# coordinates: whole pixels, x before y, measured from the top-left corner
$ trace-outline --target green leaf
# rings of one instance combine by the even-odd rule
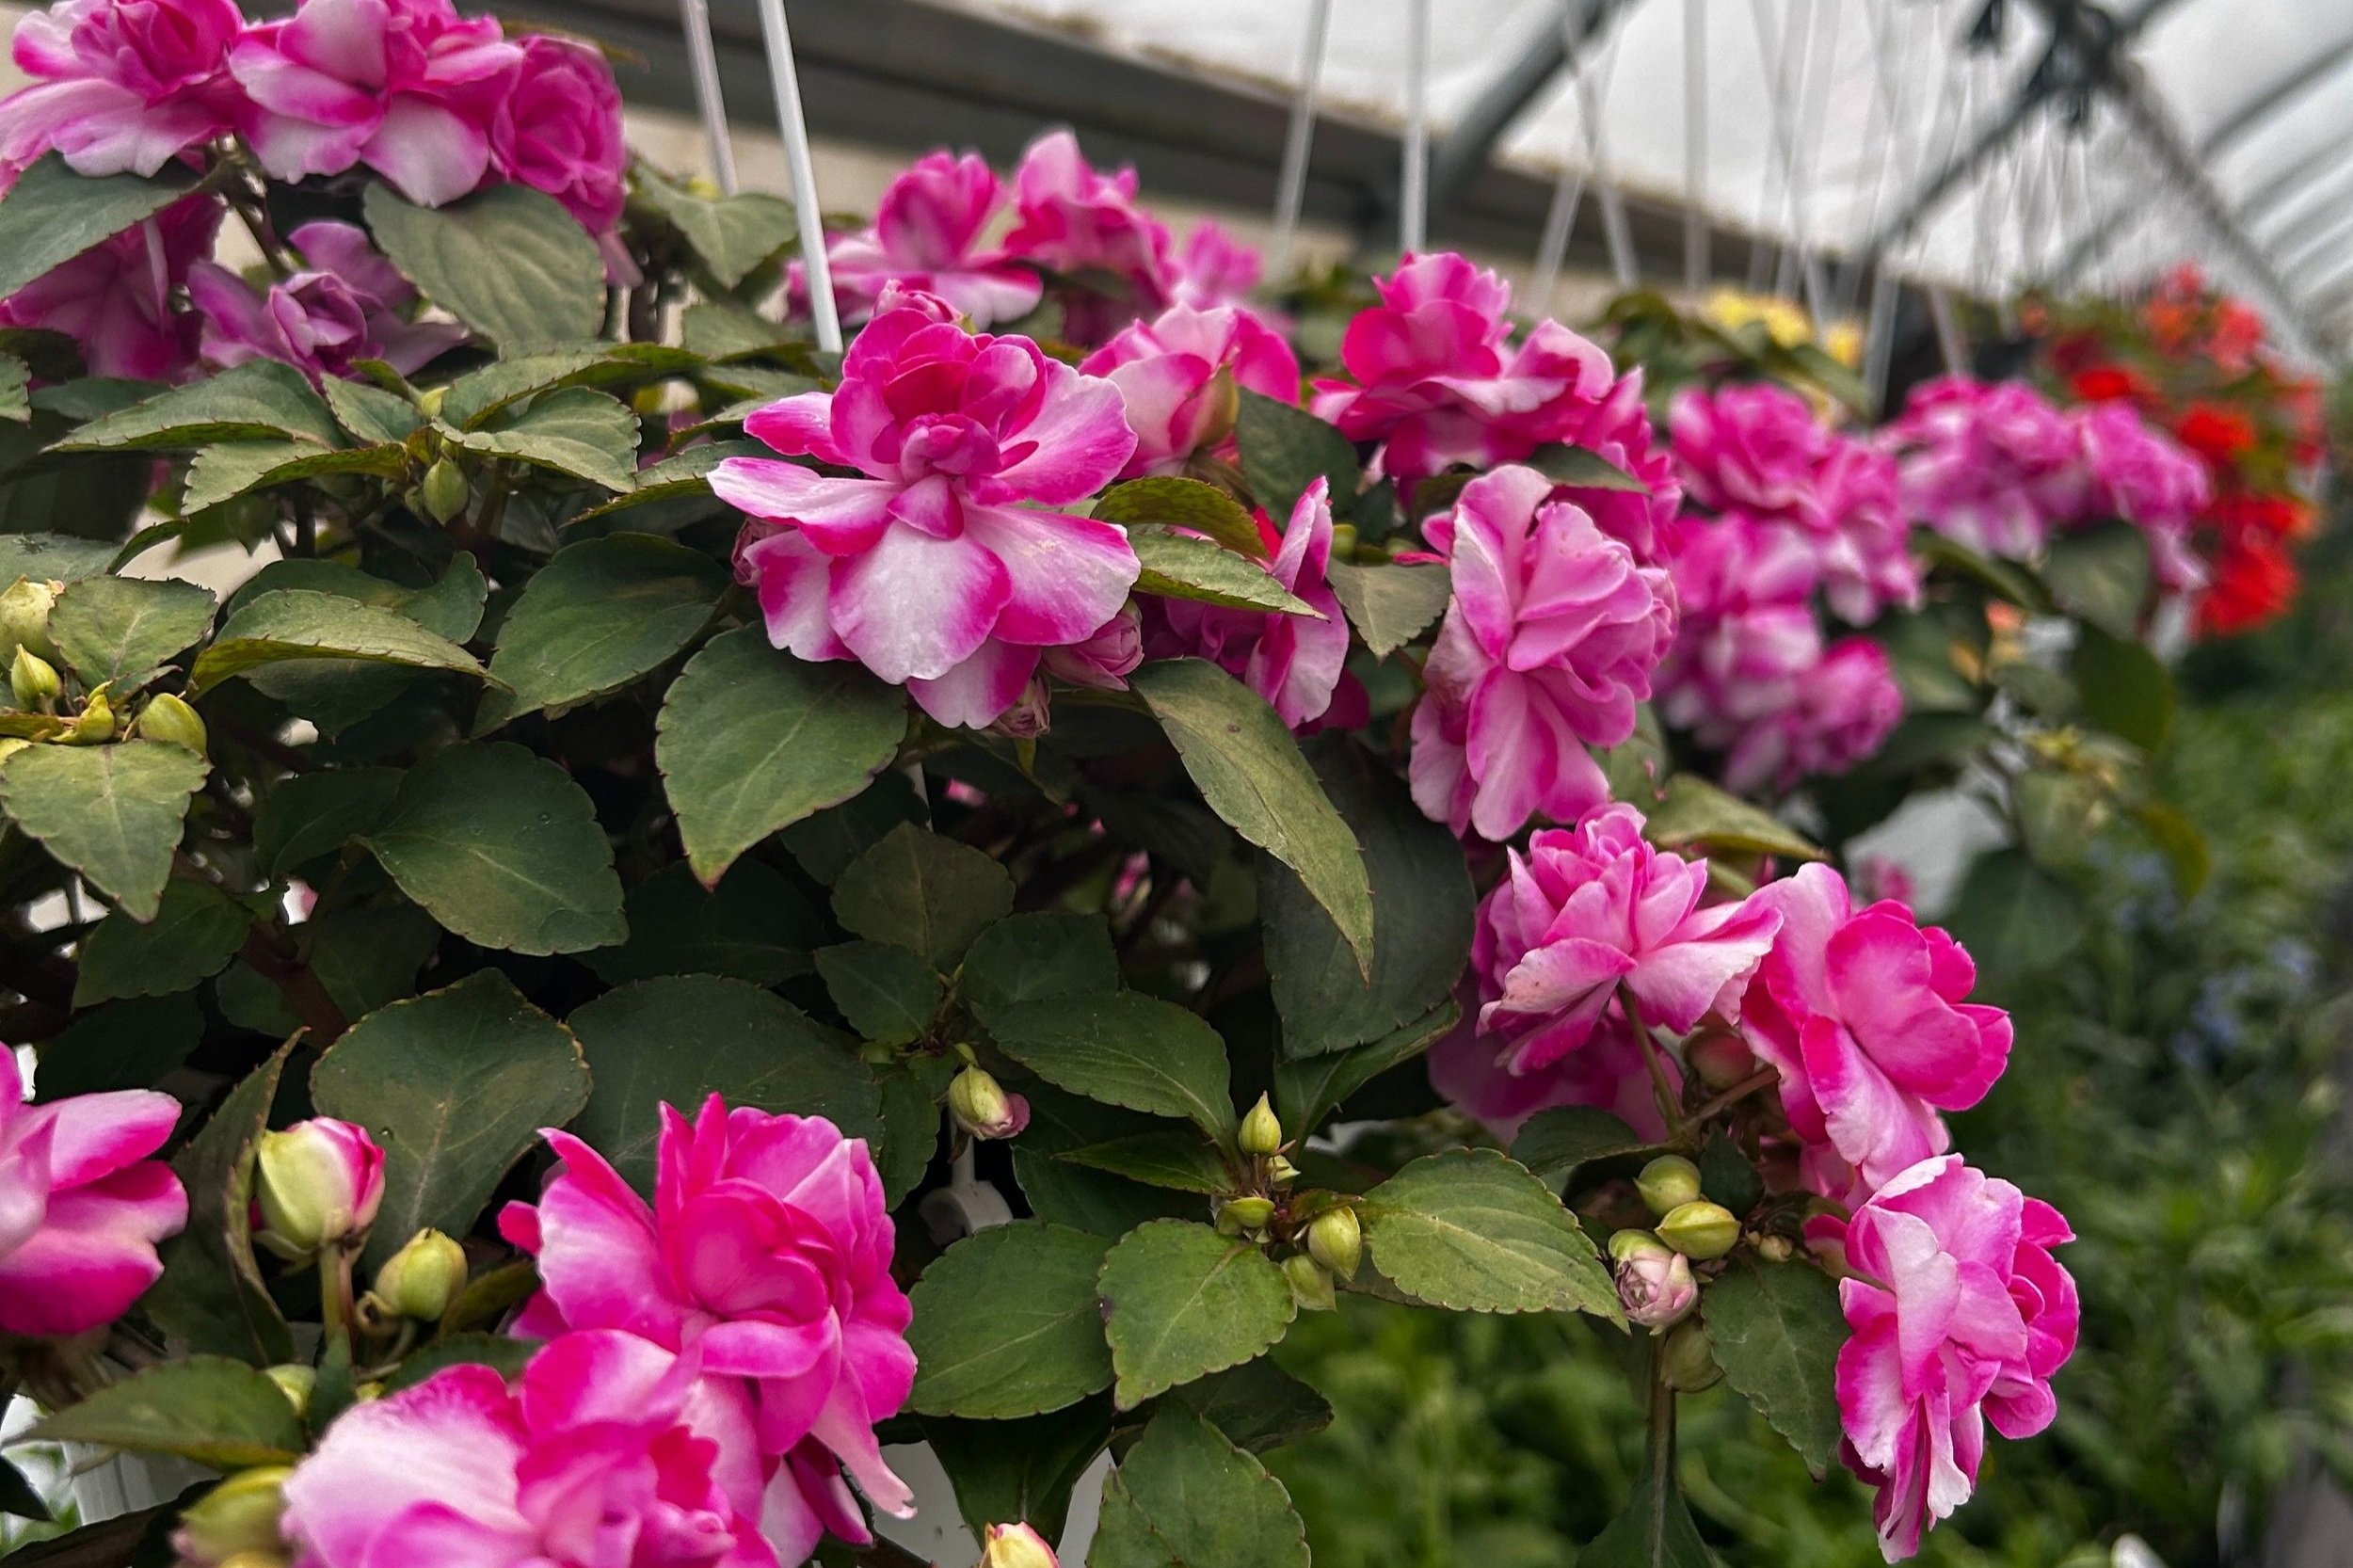
[[[1106,491],[1093,505],[1095,518],[1130,527],[1144,525],[1186,529],[1208,536],[1229,551],[1259,561],[1267,558],[1267,547],[1250,512],[1223,489],[1198,480],[1171,476],[1154,476],[1127,481]]]
[[[366,839],[367,845],[404,890],[449,929],[484,947],[536,954],[584,952],[626,939],[621,887],[613,870],[613,851],[587,794],[561,766],[512,743],[474,743],[443,750],[405,776],[390,817]]]
[[[569,1020],[594,1074],[594,1091],[572,1128],[638,1187],[651,1190],[662,1104],[692,1119],[711,1094],[770,1112],[824,1116],[847,1136],[879,1140],[881,1126],[877,1088],[847,1038],[816,1023],[788,1002],[746,982],[709,976],[670,976],[623,985],[574,1012]]]
[[[466,450],[514,459],[586,481],[613,491],[628,491],[634,484],[634,462],[640,431],[636,418],[624,404],[605,392],[580,387],[561,388],[536,397],[520,413],[502,415],[497,427],[465,432],[456,439]]]
[[[1707,1548],[1672,1474],[1646,1464],[1637,1481],[1626,1510],[1595,1539],[1577,1553],[1577,1568],[1715,1568],[1716,1559]]]
[[[782,830],[779,839],[804,872],[814,881],[829,888],[848,865],[903,822],[921,824],[928,821],[929,809],[904,771],[880,774],[867,788],[840,805],[820,810]]]
[[[100,576],[70,584],[57,598],[47,625],[56,647],[88,687],[141,677],[201,638],[210,628],[216,602],[210,591],[189,582]]]
[[[1413,1060],[1453,1030],[1462,1017],[1459,1005],[1450,999],[1429,1014],[1375,1041],[1353,1048],[1304,1059],[1285,1058],[1275,1063],[1273,1096],[1282,1122],[1296,1136],[1306,1136],[1351,1095],[1381,1074]]]
[[[0,1460],[0,1514],[10,1515],[44,1524],[52,1521],[53,1516],[40,1493],[17,1466]]]
[[[426,297],[506,351],[538,344],[573,343],[597,338],[603,319],[603,265],[595,242],[554,199],[520,184],[496,184],[438,209],[414,206],[381,183],[370,184],[362,202],[366,221],[379,248]]]
[[[298,660],[329,660],[376,663],[484,675],[483,666],[462,648],[402,614],[334,594],[308,588],[264,592],[232,612],[210,647],[196,659],[188,684],[192,693],[267,664]]]
[[[431,586],[411,587],[339,562],[309,558],[280,560],[264,567],[229,600],[232,616],[264,595],[278,590],[312,590],[393,611],[453,643],[471,639],[482,624],[488,586],[471,554],[456,554],[446,571]]]
[[[797,230],[792,204],[775,196],[748,193],[708,200],[672,184],[639,165],[633,176],[634,193],[678,229],[722,289],[732,289],[748,275],[793,241]]]
[[[13,294],[27,283],[168,206],[195,186],[196,173],[174,163],[145,179],[127,174],[93,179],[72,174],[58,154],[48,153],[26,168],[0,202],[0,298]]]
[[[465,1236],[508,1169],[536,1144],[539,1129],[568,1123],[588,1102],[590,1082],[581,1046],[568,1030],[534,1007],[496,970],[484,970],[447,988],[392,1004],[363,1018],[324,1053],[311,1074],[312,1097],[318,1112],[365,1127],[385,1152],[385,1196],[365,1250],[364,1269],[373,1272],[422,1227]]]
[[[1982,855],[1973,862],[1946,922],[1984,972],[2006,980],[2047,971],[2065,962],[2086,938],[2087,918],[2079,897],[2017,848],[2006,848]],[[8,767],[0,765],[0,788],[5,788]]]
[[[920,956],[892,942],[855,941],[819,950],[813,959],[838,1009],[866,1041],[876,1044],[903,1047],[926,1035],[944,992],[942,978]]]
[[[400,444],[423,427],[426,421],[422,411],[404,395],[361,382],[329,376],[320,388],[333,414],[345,432],[365,445]]]
[[[1262,1357],[1170,1391],[1159,1408],[1176,1407],[1189,1410],[1216,1427],[1230,1442],[1250,1452],[1261,1453],[1316,1434],[1329,1427],[1336,1416],[1332,1405],[1319,1392],[1283,1370],[1272,1357]]]
[[[1558,485],[1578,488],[1649,494],[1649,486],[1592,450],[1558,443],[1550,443],[1540,447],[1526,462]]]
[[[1835,1391],[1836,1359],[1849,1335],[1834,1284],[1817,1270],[1801,1264],[1766,1264],[1743,1254],[1702,1295],[1702,1311],[1716,1360],[1729,1383],[1788,1440],[1818,1480],[1836,1456],[1843,1432]]]
[[[32,414],[29,389],[32,373],[25,361],[13,354],[0,352],[0,419],[22,424],[29,424]],[[8,1479],[4,1467],[0,1467],[0,1500],[4,1500]]]
[[[1356,632],[1375,657],[1382,657],[1412,641],[1442,616],[1450,598],[1450,572],[1445,565],[1433,564],[1365,566],[1335,561],[1327,568],[1327,578]]]
[[[295,933],[298,951],[346,1019],[358,1018],[415,993],[417,974],[437,949],[443,932],[426,913],[403,900],[377,906],[351,905],[328,910],[302,923]],[[278,986],[239,962],[216,982],[216,996],[223,1016],[256,1032],[278,1036],[292,1033],[301,1023]]]
[[[1337,429],[1305,410],[1246,389],[1241,389],[1235,434],[1242,469],[1257,501],[1273,517],[1287,517],[1313,479],[1321,474],[1329,480],[1332,509],[1336,516],[1345,516],[1355,497],[1361,473],[1354,446]]]
[[[474,731],[482,734],[522,713],[577,703],[618,689],[679,654],[706,625],[729,579],[716,561],[671,541],[644,534],[619,534],[562,549],[533,577],[501,624],[489,673],[509,689],[486,695]]]
[[[76,1010],[114,998],[166,995],[192,987],[223,968],[241,946],[254,915],[247,906],[207,884],[179,878],[166,884],[155,920],[141,925],[120,910],[111,912],[83,939],[72,1002]]]
[[[773,869],[753,859],[737,862],[714,889],[705,889],[684,861],[672,862],[628,892],[625,912],[630,936],[625,943],[584,955],[584,961],[608,984],[671,974],[711,974],[769,985],[808,970],[810,952],[821,939],[822,919],[797,888]]]
[[[1028,1522],[1049,1541],[1064,1534],[1072,1492],[1110,1439],[1113,1415],[1107,1396],[1098,1396],[1054,1413],[1011,1421],[973,1421],[935,1416],[921,1420],[922,1432],[952,1483],[959,1510],[976,1537],[993,1523]]]
[[[1289,731],[1265,700],[1206,660],[1182,659],[1149,664],[1135,671],[1130,682],[1160,721],[1209,807],[1243,838],[1291,868],[1335,922],[1367,977],[1372,972],[1373,912],[1368,874],[1352,831],[1329,800]]]
[[[199,1131],[170,1161],[189,1199],[188,1222],[181,1233],[161,1245],[164,1274],[141,1301],[141,1310],[179,1346],[197,1353],[230,1355],[261,1368],[286,1361],[294,1354],[290,1330],[261,1277],[250,1240],[250,1175],[256,1141],[265,1129],[292,1041],[240,1081]]]
[[[1511,1157],[1539,1176],[1565,1176],[1585,1162],[1641,1151],[1652,1144],[1616,1115],[1592,1107],[1569,1106],[1543,1110],[1528,1119],[1511,1146]]]
[[[579,384],[579,378],[616,367],[604,344],[590,343],[576,346],[503,357],[460,376],[444,391],[439,417],[464,430],[477,427],[516,403],[562,386]]]
[[[1737,1142],[1719,1129],[1710,1133],[1696,1160],[1705,1197],[1741,1218],[1751,1214],[1765,1193],[1755,1164]]]
[[[202,379],[161,392],[129,408],[86,423],[56,448],[61,451],[191,448],[230,440],[290,440],[323,448],[340,447],[342,436],[330,411],[300,371],[274,360],[254,360]]]
[[[476,1331],[446,1336],[409,1353],[382,1382],[382,1394],[390,1395],[409,1388],[448,1368],[466,1365],[488,1365],[511,1382],[541,1347],[541,1342]]]
[[[1141,1225],[1120,1240],[1104,1260],[1097,1289],[1104,1306],[1102,1321],[1116,1376],[1114,1404],[1125,1411],[1172,1387],[1252,1359],[1281,1338],[1296,1313],[1296,1302],[1280,1270],[1249,1240],[1225,1238],[1208,1225],[1170,1219]]]
[[[966,1004],[980,1022],[988,1026],[1000,1011],[1023,1002],[1090,992],[1113,992],[1119,988],[1118,962],[1107,921],[1101,916],[1059,912],[1016,913],[989,927],[974,939],[961,963],[960,992]]]
[[[901,824],[845,869],[833,886],[835,916],[845,930],[876,941],[894,943],[915,952],[943,972],[954,968],[981,931],[1011,912],[1014,895],[1012,877],[984,853],[911,824]]]
[[[1293,873],[1272,860],[1260,867],[1259,892],[1267,964],[1283,1025],[1282,1048],[1290,1057],[1321,1054],[1380,1038],[1448,999],[1469,956],[1476,899],[1460,843],[1447,828],[1422,815],[1403,782],[1341,736],[1310,742],[1307,754],[1323,789],[1361,847],[1374,915],[1372,950],[1380,960],[1369,984],[1337,927]]]
[[[1212,1028],[1183,1007],[1133,992],[1080,994],[1023,1003],[997,1011],[990,1031],[1000,1048],[1053,1083],[1089,1097],[1152,1114],[1188,1118],[1216,1138],[1229,1136],[1235,1125],[1225,1045]]]
[[[708,887],[744,851],[790,824],[856,795],[895,756],[905,728],[904,695],[878,681],[852,661],[809,665],[768,646],[762,627],[747,626],[716,637],[695,657],[670,687],[660,715],[656,757],[692,865]]]
[[[1326,618],[1289,592],[1265,568],[1210,539],[1155,527],[1140,526],[1129,529],[1128,538],[1143,568],[1134,587],[1138,592],[1229,607]]]
[[[28,1435],[38,1441],[80,1442],[137,1452],[176,1455],[224,1471],[255,1465],[294,1464],[307,1448],[300,1418],[277,1384],[257,1368],[221,1356],[198,1356],[150,1368],[44,1419]]]
[[[1917,528],[1912,533],[1910,550],[1931,567],[1942,567],[1974,581],[1996,598],[2034,614],[2049,613],[2051,599],[2031,572],[2016,563],[1984,555],[1928,528]]]
[[[1204,1208],[1197,1197],[1149,1186],[1062,1160],[1060,1154],[1164,1126],[1145,1116],[1068,1093],[1041,1080],[1020,1085],[1032,1112],[1030,1126],[1010,1146],[1016,1180],[1037,1217],[1115,1240],[1148,1220],[1198,1215]]]
[[[2153,753],[2164,745],[2171,731],[2175,704],[2172,680],[2163,663],[2140,642],[2112,636],[2088,624],[2080,629],[2070,664],[2086,720]]]
[[[907,1066],[886,1072],[878,1081],[883,1143],[875,1157],[887,1205],[894,1208],[923,1179],[938,1148],[943,1123],[933,1088]]]
[[[366,473],[392,479],[406,472],[408,458],[399,444],[388,444],[325,450],[304,440],[237,440],[208,445],[200,450],[190,467],[180,508],[187,516],[255,490],[297,480],[333,474]]]
[[[41,1045],[37,1099],[45,1104],[85,1094],[151,1087],[185,1063],[200,1042],[206,1021],[194,995],[185,992],[169,996],[129,999],[80,1014],[65,1029]]]
[[[1107,1251],[1104,1238],[1034,1220],[989,1227],[958,1242],[927,1268],[909,1294],[915,1314],[906,1336],[919,1368],[908,1406],[920,1414],[993,1419],[1031,1416],[1063,1408],[1112,1384],[1112,1368],[1096,1296],[1096,1281]]]
[[[21,578],[70,582],[105,573],[120,546],[111,540],[88,540],[63,535],[34,533],[30,534],[0,534],[0,589]]]
[[[210,772],[204,758],[172,744],[135,740],[102,746],[33,745],[0,762],[0,804],[18,826],[110,897],[135,920],[153,920],[182,833],[188,802]]]
[[[1644,835],[1662,848],[1751,855],[1769,855],[1801,860],[1818,860],[1826,857],[1820,847],[1780,822],[1769,813],[1689,773],[1676,773],[1666,781],[1663,798],[1648,815]]]
[[[1164,1408],[1106,1482],[1098,1529],[1088,1557],[1089,1568],[1309,1568],[1310,1552],[1304,1526],[1284,1486],[1253,1457],[1192,1411]]]
[[[397,770],[382,766],[298,774],[275,783],[254,809],[253,844],[259,869],[271,879],[285,878],[313,859],[338,853],[350,840],[371,834],[390,815],[403,775]]]
[[[1423,1157],[1366,1194],[1360,1210],[1368,1244],[1380,1272],[1414,1298],[1458,1310],[1510,1312],[1578,1310],[1622,1321],[1614,1288],[1589,1238],[1556,1196],[1529,1170],[1492,1149],[1462,1149]]]
[[[1194,1131],[1174,1128],[1142,1133],[1082,1147],[1058,1156],[1067,1161],[1113,1174],[1152,1186],[1207,1194],[1217,1194],[1235,1191],[1239,1184],[1216,1147]]]
[[[2041,573],[2057,608],[2121,640],[2135,640],[2151,584],[2152,573],[2148,541],[2137,526],[2116,520],[2085,530],[2063,532],[2051,542]]]
[[[582,511],[571,521],[583,522],[648,503],[712,494],[708,475],[721,462],[730,457],[772,456],[771,450],[753,440],[716,440],[692,446],[638,471],[632,490]]]
[[[2151,800],[2131,807],[2128,812],[2168,861],[2178,892],[2185,901],[2195,899],[2205,885],[2212,872],[2212,856],[2204,837],[2193,821],[2178,808],[2165,802]]]

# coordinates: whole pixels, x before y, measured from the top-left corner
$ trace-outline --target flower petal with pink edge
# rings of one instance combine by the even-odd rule
[[[755,518],[794,525],[810,543],[832,556],[855,555],[874,548],[890,525],[890,507],[902,487],[887,481],[828,477],[798,463],[759,457],[728,457],[714,467],[710,477],[712,488],[722,500]]]
[[[485,129],[442,104],[420,96],[403,95],[392,98],[375,131],[360,150],[362,160],[384,176],[401,195],[418,205],[436,208],[469,194],[481,185],[489,165],[489,142]]]
[[[504,1378],[488,1367],[462,1366],[443,1370],[412,1388],[351,1409],[327,1431],[314,1452],[285,1483],[287,1538],[335,1567],[403,1560],[371,1553],[386,1531],[408,1522],[414,1510],[435,1511],[413,1523],[427,1533],[448,1533],[451,1504],[463,1500],[471,1525],[511,1542],[509,1557],[491,1560],[503,1568],[528,1561],[534,1533],[516,1507],[514,1475],[524,1442]]]
[[[738,565],[748,570],[754,582],[770,644],[813,662],[851,658],[851,652],[834,632],[828,612],[833,558],[820,552],[795,530],[775,534],[739,547]]]
[[[1122,529],[1107,522],[1058,513],[1006,507],[967,507],[966,535],[994,554],[1006,573],[1010,591],[994,627],[994,635],[1008,641],[1037,645],[1056,645],[1083,641],[1116,615],[1140,573],[1139,562]]]
[[[1013,594],[1008,570],[969,531],[960,539],[936,539],[904,527],[887,529],[871,551],[838,562],[832,576],[827,610],[837,635],[875,675],[891,683],[941,677],[980,648]]]
[[[160,1148],[176,1127],[184,1107],[173,1096],[153,1091],[129,1090],[69,1096],[34,1110],[33,1122],[49,1126],[53,1134],[49,1156],[50,1180],[57,1190],[76,1187],[119,1171]]]
[[[0,1259],[0,1335],[61,1336],[83,1333],[119,1319],[163,1272],[155,1246],[184,1228],[188,1202],[177,1176],[160,1161],[146,1161],[85,1186],[52,1192],[39,1231]]]
[[[547,1141],[564,1161],[562,1176],[549,1184],[536,1209],[541,1245],[537,1259],[546,1293],[568,1321],[583,1326],[623,1329],[674,1349],[681,1343],[686,1324],[686,1305],[676,1298],[661,1255],[650,1209],[597,1151],[567,1134],[550,1131]]]
[[[1137,438],[1127,423],[1120,390],[1106,380],[1085,375],[1050,359],[1044,362],[1044,400],[1036,418],[1019,433],[1036,448],[1030,456],[998,472],[997,477],[1025,498],[1049,505],[1068,505],[1093,495],[1114,478],[1135,449]]]
[[[1007,712],[1019,700],[1040,661],[1041,651],[1037,647],[1013,644],[991,636],[976,651],[938,679],[909,679],[906,689],[925,712],[942,725],[976,729],[984,728]]]
[[[809,392],[782,399],[754,411],[744,419],[744,433],[787,456],[808,456],[829,464],[849,465],[852,459],[836,445],[832,428],[835,394],[824,392]]]

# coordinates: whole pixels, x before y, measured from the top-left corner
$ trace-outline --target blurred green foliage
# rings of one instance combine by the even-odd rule
[[[2353,550],[2342,528],[2311,551],[2302,608],[2264,634],[2194,651],[2182,666],[2183,710],[2159,768],[2161,790],[2206,834],[2215,872],[2200,896],[2185,904],[2148,839],[2119,826],[2092,845],[2071,884],[2085,939],[2059,952],[1997,937],[2022,912],[1996,900],[1964,900],[1950,922],[1983,960],[1982,996],[2014,1011],[2018,1042],[2009,1073],[1983,1107],[1955,1121],[1956,1144],[1980,1165],[2061,1205],[2080,1235],[2064,1255],[2086,1304],[2081,1349],[2057,1384],[2062,1412],[2053,1431],[2026,1443],[1992,1442],[1977,1498],[1929,1538],[1919,1561],[1960,1568],[2105,1562],[2119,1535],[2138,1535],[2172,1568],[2253,1562],[2281,1491],[2317,1472],[2353,1478],[2353,1199],[2342,1088],[2353,995]],[[1458,1320],[1353,1299],[1340,1320],[1300,1325],[1283,1359],[1331,1397],[1339,1416],[1330,1432],[1272,1459],[1305,1511],[1324,1568],[1525,1568],[1569,1563],[1623,1500],[1634,1474],[1638,1406],[1610,1330],[1547,1319]],[[1704,1529],[1726,1564],[1831,1568],[1877,1563],[1865,1488],[1841,1474],[1815,1485],[1792,1452],[1721,1388],[1685,1400],[1684,1481]]]

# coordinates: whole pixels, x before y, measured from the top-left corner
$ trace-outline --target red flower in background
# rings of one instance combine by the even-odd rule
[[[2228,467],[2235,457],[2255,446],[2256,433],[2252,421],[2235,410],[2203,402],[2192,405],[2175,426],[2176,439],[2217,467]]]
[[[2069,382],[2073,394],[2080,401],[2093,403],[2126,400],[2139,402],[2153,396],[2153,390],[2145,379],[2131,370],[2111,363],[2095,363],[2076,372]]]
[[[2283,548],[2273,539],[2250,533],[2226,537],[2214,562],[2211,585],[2199,606],[2198,626],[2201,635],[2229,635],[2249,631],[2284,613],[2294,600],[2298,582],[2297,568]]]

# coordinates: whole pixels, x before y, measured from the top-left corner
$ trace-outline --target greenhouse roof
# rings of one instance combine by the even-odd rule
[[[1410,121],[1413,17],[1428,13],[1429,231],[1434,241],[1537,248],[1557,181],[1622,200],[1627,220],[1613,247],[1600,200],[1580,202],[1572,252],[1662,281],[1733,277],[1854,310],[1870,258],[1884,257],[1904,279],[1995,298],[2028,283],[2121,289],[2190,258],[2261,304],[2291,340],[2334,359],[2353,328],[2353,165],[2333,154],[2353,119],[2353,8],[2334,0],[792,0],[812,126],[821,134],[910,147],[951,141],[1007,158],[1045,123],[1074,123],[1097,159],[1133,159],[1153,190],[1246,207],[1273,203],[1286,121],[1318,4],[1330,6],[1305,206],[1310,216],[1353,223],[1372,249],[1396,246],[1401,130]],[[580,24],[644,50],[652,96],[690,101],[673,0],[574,0]],[[766,118],[755,0],[712,0],[724,85],[738,116]]]

